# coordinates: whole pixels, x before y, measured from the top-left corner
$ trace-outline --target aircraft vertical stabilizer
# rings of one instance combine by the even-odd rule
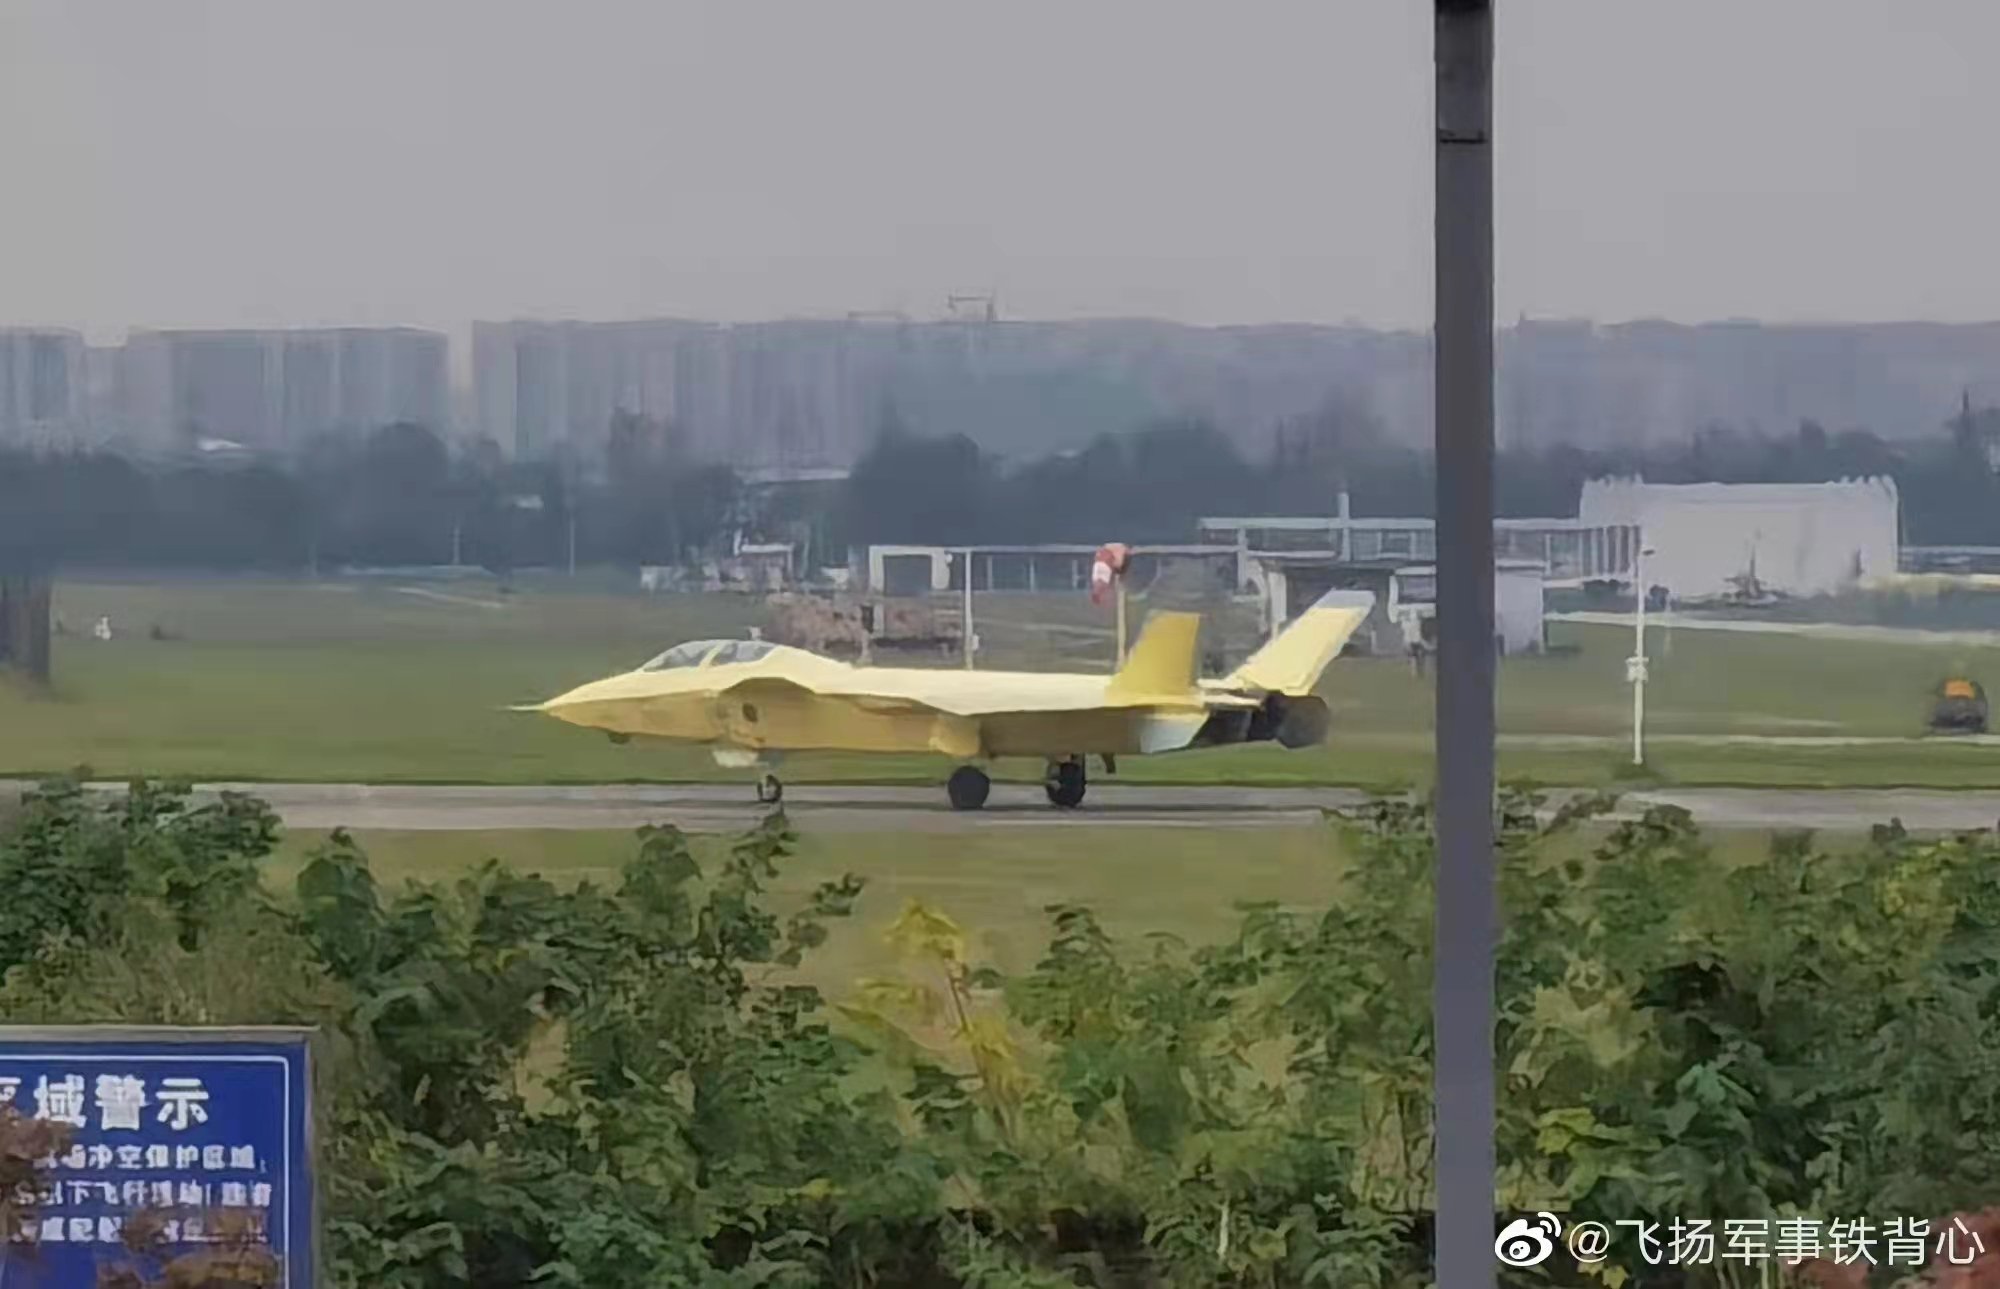
[[[1196,689],[1196,660],[1200,614],[1162,611],[1150,614],[1135,645],[1109,684],[1110,695],[1185,695]]]
[[[1265,644],[1228,678],[1229,685],[1295,696],[1310,693],[1323,672],[1373,610],[1375,596],[1366,590],[1335,590],[1327,593]]]

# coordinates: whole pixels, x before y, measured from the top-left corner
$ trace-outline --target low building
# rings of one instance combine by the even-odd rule
[[[865,589],[886,595],[915,595],[963,589],[969,563],[974,592],[1087,592],[1091,568],[1099,549],[1097,545],[1052,543],[1031,545],[981,545],[968,548],[924,545],[877,544],[856,550],[851,571]],[[1240,555],[1233,545],[1139,545],[1130,548],[1125,581],[1136,595],[1164,576],[1192,576],[1228,591],[1235,584]]]
[[[1343,502],[1340,514],[1330,517],[1282,517],[1204,518],[1198,522],[1201,542],[1235,546],[1244,553],[1239,562],[1239,583],[1249,585],[1251,557],[1268,553],[1288,553],[1359,564],[1427,561],[1436,559],[1435,520],[1418,517],[1350,517]],[[1597,522],[1587,518],[1505,518],[1494,521],[1496,558],[1538,562],[1547,568],[1546,584],[1557,587],[1628,581],[1638,543],[1636,526],[1620,522]]]
[[[1496,559],[1494,605],[1496,648],[1500,655],[1540,653],[1546,645],[1545,566],[1532,560]],[[1392,579],[1386,606],[1389,616],[1400,625],[1405,618],[1420,624],[1436,615],[1436,568],[1431,565],[1399,568]]]
[[[1341,560],[1310,552],[1260,552],[1251,556],[1251,585],[1262,597],[1267,635],[1275,633],[1331,590],[1367,590],[1375,596],[1374,609],[1352,639],[1351,647],[1366,655],[1404,654],[1411,638],[1432,638],[1423,624],[1436,613],[1436,572],[1433,564],[1413,564],[1397,559]],[[1546,568],[1540,561],[1500,559],[1495,564],[1495,650],[1502,655],[1541,652],[1546,642],[1545,605]]]
[[[1651,484],[1639,479],[1601,479],[1584,483],[1578,513],[1584,525],[1628,525],[1637,529],[1649,549],[1644,574],[1649,587],[1661,587],[1676,601],[1697,601],[1763,592],[1794,596],[1826,594],[1849,588],[1863,579],[1891,575],[1900,568],[1900,515],[1898,491],[1892,478],[1875,478],[1812,484]]]
[[[740,583],[757,592],[766,593],[782,590],[793,581],[796,550],[791,543],[738,543],[731,558],[723,562],[724,575],[728,580]]]

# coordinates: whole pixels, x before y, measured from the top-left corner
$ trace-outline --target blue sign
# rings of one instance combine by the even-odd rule
[[[12,1197],[23,1214],[21,1228],[0,1251],[0,1283],[8,1289],[86,1289],[98,1285],[100,1271],[129,1266],[149,1284],[173,1259],[225,1246],[267,1245],[285,1289],[312,1289],[316,1282],[316,1219],[312,1161],[309,1030],[0,1026],[0,1111],[60,1126],[66,1143],[38,1166],[35,1180]]]

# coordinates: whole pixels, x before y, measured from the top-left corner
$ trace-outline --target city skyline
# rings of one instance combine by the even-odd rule
[[[963,436],[1012,459],[1080,448],[1102,434],[1191,419],[1209,423],[1255,455],[1269,451],[1282,427],[1332,415],[1353,433],[1415,445],[1428,441],[1431,409],[1430,340],[1423,334],[1325,326],[1200,327],[1166,321],[886,322],[876,319],[739,323],[678,319],[476,323],[470,346],[421,328],[134,330],[121,346],[89,346],[77,332],[0,328],[0,442],[125,444],[147,452],[209,437],[264,450],[293,451],[324,430],[366,430],[400,420],[493,440],[505,453],[532,460],[561,450],[599,456],[618,413],[671,422],[695,456],[748,469],[842,468],[860,457],[891,418],[923,433]],[[1501,328],[1497,339],[1496,430],[1509,447],[1638,447],[1679,441],[1709,425],[1788,435],[1805,422],[1902,438],[1933,433],[1969,397],[1989,407],[2000,401],[2000,325],[1768,326],[1530,322]],[[470,382],[451,378],[452,353],[471,366]]]

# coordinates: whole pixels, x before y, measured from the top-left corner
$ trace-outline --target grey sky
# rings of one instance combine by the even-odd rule
[[[1010,316],[1153,314],[1197,322],[1306,320],[1428,325],[1429,5],[1422,0],[798,0],[517,3],[512,0],[0,0],[0,322],[73,324],[110,338],[127,326],[415,322],[458,329],[470,317],[682,315],[740,319],[897,306],[928,317],[950,291],[995,289]],[[1988,0],[1499,0],[1500,314],[1963,320],[2000,315],[2000,262],[1989,230],[2000,189],[1985,127],[2000,116],[2000,79],[1979,73],[2000,45],[2000,5]]]

